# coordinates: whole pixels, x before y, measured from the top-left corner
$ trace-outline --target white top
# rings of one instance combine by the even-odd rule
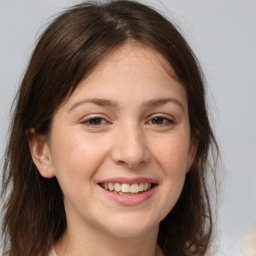
[[[57,255],[54,248],[52,248],[52,249],[48,256],[57,256]]]

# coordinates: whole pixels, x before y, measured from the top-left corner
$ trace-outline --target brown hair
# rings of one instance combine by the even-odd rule
[[[10,137],[6,152],[3,176],[2,197],[6,197],[6,193],[10,191],[4,206],[5,212],[2,229],[4,237],[5,253],[11,256],[24,256],[47,255],[51,247],[64,234],[66,227],[66,219],[61,190],[56,178],[48,179],[42,178],[32,160],[26,136],[27,129],[33,127],[37,134],[47,134],[55,111],[72,93],[80,81],[101,61],[114,50],[131,40],[149,46],[162,54],[174,69],[177,77],[187,91],[189,115],[192,137],[199,141],[196,157],[190,171],[187,175],[182,193],[176,205],[161,223],[158,238],[158,242],[165,255],[185,256],[190,255],[204,255],[208,247],[212,231],[212,218],[206,182],[206,175],[209,171],[208,164],[210,145],[212,151],[217,150],[217,145],[209,123],[205,102],[205,92],[202,75],[196,59],[189,46],[173,24],[157,12],[142,4],[131,1],[111,1],[105,4],[93,3],[83,3],[69,9],[63,13],[52,22],[42,35],[37,44],[20,87],[16,100],[16,106],[12,124]]]

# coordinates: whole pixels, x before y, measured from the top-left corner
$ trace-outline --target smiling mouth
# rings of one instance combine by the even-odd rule
[[[120,195],[137,195],[148,191],[153,188],[154,184],[150,183],[137,183],[133,184],[119,183],[100,183],[100,186],[106,190]]]

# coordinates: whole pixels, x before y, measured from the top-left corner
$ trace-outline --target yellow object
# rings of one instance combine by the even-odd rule
[[[246,256],[256,256],[256,229],[254,229],[254,230],[245,235],[239,242],[239,245],[242,251],[245,255]]]

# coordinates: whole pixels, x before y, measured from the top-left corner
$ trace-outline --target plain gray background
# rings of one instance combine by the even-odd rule
[[[214,127],[220,147],[224,168],[220,169],[222,182],[219,201],[221,205],[218,220],[220,233],[225,235],[235,242],[256,225],[256,96],[256,28],[256,0],[168,0],[156,1],[142,1],[149,4],[159,10],[177,24],[196,54],[204,70],[208,88],[208,99]],[[81,2],[68,0],[0,0],[0,131],[0,153],[2,157],[4,151],[8,126],[10,119],[9,112],[15,93],[23,74],[30,55],[34,47],[36,39],[53,15],[63,10],[66,6]]]

